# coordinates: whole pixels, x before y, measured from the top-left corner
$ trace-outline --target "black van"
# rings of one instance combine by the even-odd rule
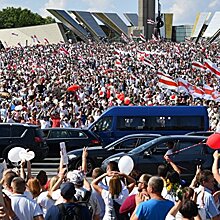
[[[34,151],[35,155],[35,160],[39,160],[43,159],[47,156],[48,152],[48,147],[47,145],[42,131],[38,126],[34,125],[15,123],[0,123],[0,157],[4,157],[7,161],[8,153],[12,148],[16,147],[20,147]]]

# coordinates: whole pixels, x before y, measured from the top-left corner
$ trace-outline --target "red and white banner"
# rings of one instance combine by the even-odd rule
[[[152,62],[153,61],[151,61],[147,58],[145,57],[143,61],[143,63],[151,68],[154,68],[154,66]]]
[[[160,87],[168,89],[177,91],[178,85],[175,81],[168,77],[161,75],[159,76],[159,80],[158,82],[160,83],[158,83]]]
[[[164,76],[170,78],[172,80],[173,80],[171,76],[168,74],[167,74],[160,70],[159,69],[157,73],[158,77]]]
[[[40,44],[40,42],[36,35],[34,35],[34,37],[37,43]]]
[[[118,59],[116,59],[115,62],[115,66],[118,67],[122,67],[122,64],[120,60]]]
[[[207,60],[209,59],[205,60],[204,65],[206,67],[213,73],[218,77],[220,77],[220,69],[213,63],[209,60]]]
[[[60,52],[66,55],[70,55],[68,51],[63,47],[62,47],[58,50],[60,50]]]
[[[196,86],[192,86],[192,89],[190,89],[190,92],[193,97],[198,98],[203,98],[204,92],[202,89]]]
[[[45,44],[49,44],[49,42],[47,38],[44,38],[44,42]]]
[[[144,42],[146,42],[146,39],[144,35],[142,34],[140,34],[140,40]]]
[[[122,40],[126,43],[130,42],[129,41],[128,37],[122,32],[121,37]]]
[[[147,19],[147,24],[154,25],[158,24],[154,21],[155,20],[150,19]]]
[[[206,69],[206,67],[201,63],[197,61],[193,61],[192,64],[192,69],[197,69],[198,70],[205,71]]]
[[[189,93],[189,85],[188,81],[181,78],[178,78],[178,82],[177,80],[178,86],[178,92],[182,92]]]
[[[204,84],[203,87],[204,94],[203,98],[207,100],[213,100],[213,95],[214,89],[212,88],[208,85]]]

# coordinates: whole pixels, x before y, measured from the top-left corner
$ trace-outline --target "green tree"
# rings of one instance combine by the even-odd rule
[[[45,18],[41,17],[39,14],[31,12],[30,10],[26,9],[10,7],[8,7],[6,8],[1,10],[0,13],[0,28],[13,28],[29,26],[46,24],[53,23],[55,23],[55,20],[51,17],[49,16]]]

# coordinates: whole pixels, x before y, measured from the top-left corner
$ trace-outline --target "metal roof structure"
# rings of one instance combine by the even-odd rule
[[[206,24],[211,14],[210,12],[200,12],[202,13],[198,13],[196,19],[196,20],[194,24],[191,37],[196,38],[198,37],[203,29],[204,24]]]
[[[212,37],[219,31],[220,27],[220,12],[215,12],[215,13],[212,18],[206,30],[203,35],[203,37],[209,38]]]
[[[132,26],[138,26],[138,14],[134,13],[124,13],[124,15],[129,22]]]
[[[87,35],[88,35],[87,31],[74,20],[67,12],[63,10],[51,9],[47,9],[47,11],[48,11],[64,24],[67,27],[83,40],[86,42],[88,42],[88,40]]]
[[[128,34],[128,28],[127,26],[122,20],[116,13],[108,13],[96,12],[91,13],[99,20],[109,28],[113,31],[120,35],[123,33],[126,35]]]
[[[106,35],[105,33],[94,18],[90,12],[82,11],[69,11],[74,14],[78,20],[83,23],[93,36],[98,42],[100,39],[100,37],[106,37]]]

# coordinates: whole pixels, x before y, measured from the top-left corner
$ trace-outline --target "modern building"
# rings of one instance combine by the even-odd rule
[[[184,42],[186,38],[190,38],[192,33],[193,25],[180,25],[178,26],[173,26],[173,28],[172,33],[173,31],[172,37],[172,41],[179,42]]]
[[[4,47],[15,46],[23,46],[21,47],[28,46],[38,44],[44,44],[48,43],[52,44],[56,44],[60,42],[64,42],[67,41],[66,33],[65,28],[62,23],[54,23],[52,24],[42,25],[26,27],[19,28],[1,29],[0,32],[0,40],[4,46]]]

